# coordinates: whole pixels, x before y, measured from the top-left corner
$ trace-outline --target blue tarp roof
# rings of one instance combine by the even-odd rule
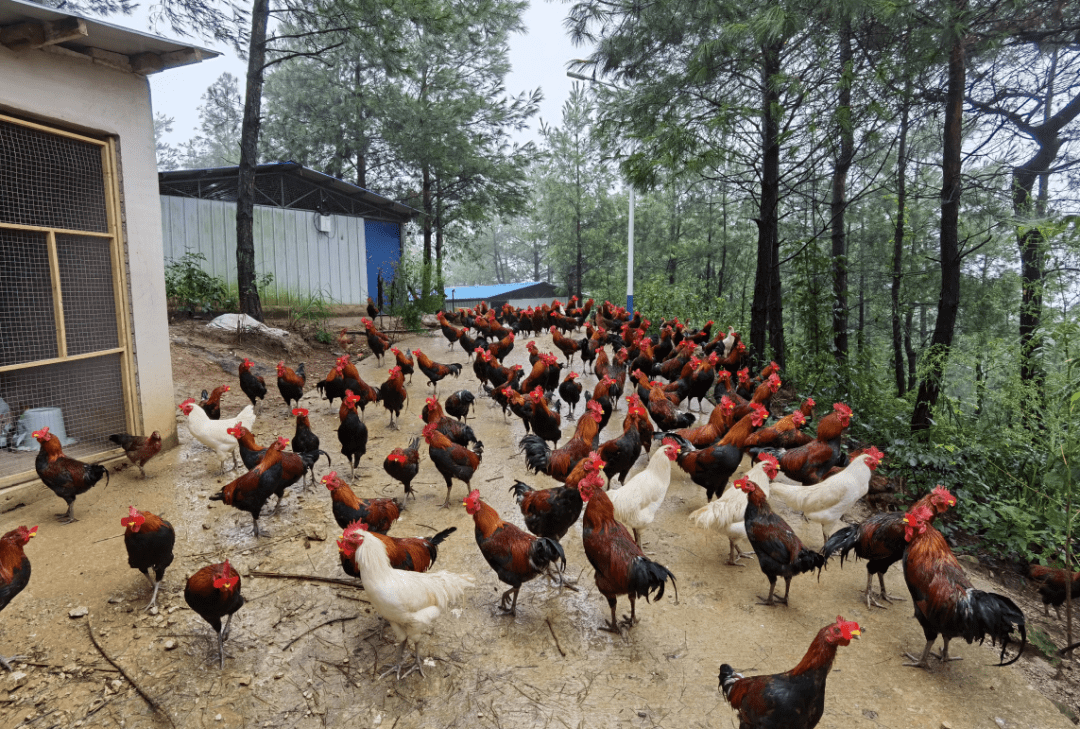
[[[465,300],[478,299],[488,299],[502,296],[511,292],[544,283],[540,281],[525,281],[527,282],[460,287],[445,287],[445,295],[447,299],[453,298]]]

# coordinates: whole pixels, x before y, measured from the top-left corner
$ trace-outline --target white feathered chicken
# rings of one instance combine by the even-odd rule
[[[806,518],[821,525],[824,539],[845,525],[840,517],[868,492],[870,479],[884,454],[872,446],[853,459],[844,470],[816,484],[808,486],[798,485],[794,486],[775,481],[771,484],[771,498],[781,501],[793,510],[802,512]]]
[[[664,438],[661,447],[651,456],[648,466],[617,490],[607,493],[614,507],[615,519],[633,531],[635,541],[640,548],[640,530],[652,523],[661,504],[666,495],[670,483],[671,463],[680,451],[679,445],[672,438]]]
[[[415,660],[404,676],[415,670],[424,675],[419,654],[419,638],[431,628],[443,609],[461,599],[465,588],[474,585],[475,579],[472,575],[453,573],[444,570],[423,573],[392,569],[384,542],[378,539],[364,537],[368,534],[366,525],[360,524],[360,532],[353,534],[360,539],[353,558],[362,580],[366,596],[380,616],[390,623],[397,638],[401,640],[397,663],[379,677],[395,671],[399,681],[402,677],[402,666],[407,642],[412,639],[415,649]]]
[[[238,446],[237,438],[226,431],[242,423],[249,430],[253,430],[256,418],[252,404],[247,406],[233,419],[211,420],[193,397],[178,405],[186,417],[189,431],[194,438],[216,453],[221,462],[221,473],[225,473],[225,463],[227,456],[231,453],[233,457],[233,468],[237,467],[236,454]]]
[[[744,518],[747,504],[747,493],[738,488],[727,488],[719,499],[696,510],[689,515],[688,519],[700,528],[715,530],[729,538],[729,556],[727,565],[742,566],[739,562],[740,558],[753,556],[753,552],[742,552],[737,548],[737,539],[747,540]],[[768,499],[770,493],[770,480],[775,478],[779,470],[777,459],[770,454],[762,454],[759,460],[746,475],[749,480],[754,482]]]

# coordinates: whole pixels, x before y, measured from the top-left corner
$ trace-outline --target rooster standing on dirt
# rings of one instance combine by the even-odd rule
[[[346,529],[350,524],[361,521],[368,525],[368,530],[385,534],[400,515],[401,506],[397,499],[389,498],[359,499],[348,485],[339,478],[336,472],[331,472],[321,480],[329,490],[332,502],[332,512],[335,520],[342,529]]]
[[[408,397],[405,386],[403,373],[400,367],[395,366],[389,370],[389,377],[380,387],[378,393],[378,399],[382,402],[383,406],[390,414],[390,420],[389,427],[395,430],[400,429],[394,421],[395,415],[400,421],[400,414]]]
[[[337,432],[339,441],[342,447],[341,452],[349,461],[351,469],[350,477],[355,477],[355,470],[366,451],[368,436],[368,431],[365,424],[361,420],[357,412],[356,405],[361,399],[350,391],[346,391],[345,399],[339,410],[339,427]]]
[[[239,377],[241,389],[250,399],[252,407],[255,407],[257,399],[265,399],[267,391],[264,378],[254,374],[250,371],[254,364],[249,359],[245,358],[239,366]]]
[[[144,466],[148,461],[160,452],[162,445],[161,437],[158,431],[154,431],[149,437],[124,434],[111,434],[108,439],[124,449],[126,457],[139,468],[142,478],[146,478]]]
[[[817,635],[800,663],[790,671],[772,675],[744,677],[727,664],[721,666],[719,676],[719,688],[736,712],[742,729],[812,729],[817,726],[824,712],[826,682],[839,646],[846,646],[861,634],[861,627],[838,616],[836,623],[825,626]]]
[[[412,351],[420,368],[429,381],[428,384],[434,386],[434,393],[437,397],[437,392],[438,382],[447,376],[452,374],[456,379],[462,370],[461,364],[454,363],[449,365],[438,363],[433,361],[418,348]]]
[[[241,577],[226,559],[223,563],[209,565],[201,569],[188,579],[184,594],[185,600],[191,609],[208,623],[218,635],[220,668],[224,667],[223,642],[227,637],[232,615],[244,605],[245,601],[241,593]],[[228,616],[223,630],[220,618]]]
[[[276,366],[277,372],[277,387],[288,409],[294,400],[299,407],[299,402],[302,397],[306,380],[304,369],[304,363],[300,363],[295,371],[285,365],[283,361],[279,361]]]
[[[36,533],[38,527],[29,528],[21,526],[0,536],[0,612],[28,585],[31,575],[31,564],[23,548]],[[0,655],[0,666],[7,671],[11,671],[10,661],[26,660],[26,656],[13,656],[6,658]]]
[[[394,537],[368,530],[364,536],[373,536],[383,542],[386,547],[391,566],[395,569],[420,573],[427,572],[437,559],[439,545],[451,534],[456,531],[457,527],[450,527],[428,538],[414,537],[406,538]],[[343,569],[351,576],[360,577],[354,561],[356,549],[359,545],[361,532],[364,532],[363,523],[358,521],[346,527],[341,538],[337,542]]]
[[[175,542],[175,531],[170,523],[148,511],[139,511],[133,505],[129,509],[129,515],[121,520],[121,525],[125,527],[124,540],[129,566],[143,573],[153,586],[153,594],[145,609],[149,610],[156,605],[156,600],[165,571],[173,560],[173,549]],[[155,574],[151,576],[151,569]]]
[[[1044,616],[1049,617],[1049,606],[1054,605],[1059,621],[1061,617],[1061,605],[1066,601],[1066,591],[1071,592],[1074,601],[1080,597],[1080,572],[1072,573],[1064,569],[1057,569],[1035,564],[1029,566],[1028,575],[1037,587],[1044,607]]]
[[[445,480],[447,488],[447,497],[441,508],[449,508],[453,477],[463,481],[468,487],[474,474],[482,459],[483,442],[477,441],[472,451],[453,442],[445,435],[438,430],[435,423],[429,423],[423,430],[423,436],[429,447],[429,457]]]
[[[31,434],[40,443],[40,449],[35,461],[36,472],[46,486],[67,503],[68,509],[66,513],[57,515],[65,524],[77,521],[73,515],[74,503],[77,495],[84,493],[94,486],[104,477],[107,486],[109,482],[108,469],[98,464],[87,464],[64,455],[58,437],[49,433],[49,428],[45,427]]]
[[[387,474],[404,485],[405,492],[405,499],[416,496],[410,484],[419,472],[419,449],[420,437],[412,439],[407,448],[396,447],[384,460],[383,467]]]

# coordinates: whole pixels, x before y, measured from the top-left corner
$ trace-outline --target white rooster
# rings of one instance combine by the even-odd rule
[[[872,446],[853,459],[844,470],[813,485],[789,485],[775,480],[771,485],[771,497],[782,502],[793,510],[802,512],[807,519],[821,525],[824,539],[846,525],[840,517],[868,492],[870,479],[884,454]]]
[[[711,529],[727,536],[729,540],[729,552],[728,565],[741,566],[739,559],[752,556],[754,552],[742,552],[737,547],[737,538],[747,540],[744,518],[747,504],[747,493],[738,488],[727,488],[719,499],[696,510],[689,515],[688,519],[700,528]],[[779,470],[777,459],[769,454],[762,454],[760,459],[745,476],[753,481],[768,499],[770,492],[770,480],[776,477]]]
[[[664,438],[661,447],[651,456],[648,466],[617,490],[607,493],[614,507],[615,519],[633,531],[635,542],[641,547],[640,530],[652,523],[661,504],[666,495],[670,483],[671,465],[680,451],[679,445],[672,438]]]
[[[216,453],[221,462],[221,473],[225,473],[225,463],[227,456],[231,453],[233,457],[233,467],[237,467],[236,454],[238,446],[237,438],[226,431],[242,423],[249,430],[253,430],[256,418],[252,404],[247,406],[235,417],[230,419],[211,420],[193,397],[189,398],[178,406],[186,417],[189,431],[195,439]]]
[[[444,608],[462,598],[466,587],[475,584],[475,576],[444,571],[422,573],[393,569],[384,543],[378,539],[364,538],[368,534],[366,525],[361,524],[353,539],[360,538],[353,559],[362,579],[366,596],[380,616],[390,623],[397,638],[401,640],[397,663],[379,677],[395,671],[399,680],[417,669],[424,676],[419,653],[419,638],[429,630]],[[405,649],[410,638],[414,642],[415,658],[413,665],[402,675],[402,671]]]

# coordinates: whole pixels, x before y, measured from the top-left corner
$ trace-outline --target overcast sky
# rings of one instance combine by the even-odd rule
[[[549,123],[559,123],[563,104],[569,94],[573,81],[566,76],[567,61],[584,53],[572,45],[562,26],[568,5],[563,3],[533,0],[523,16],[527,33],[511,37],[510,60],[513,67],[506,84],[507,92],[514,95],[540,87],[544,96],[538,117],[533,118],[530,131],[522,140],[538,139],[539,118]],[[217,46],[199,39],[181,39],[181,41],[221,51],[223,56],[197,64],[169,70],[150,76],[154,110],[174,119],[173,133],[167,140],[175,144],[193,137],[199,122],[198,111],[204,91],[221,73],[228,72],[240,79],[240,88],[243,93],[246,65],[227,46]],[[132,16],[110,16],[107,21],[140,30],[148,30],[148,23],[145,12],[136,11]],[[150,31],[168,37],[172,35],[162,27]]]

